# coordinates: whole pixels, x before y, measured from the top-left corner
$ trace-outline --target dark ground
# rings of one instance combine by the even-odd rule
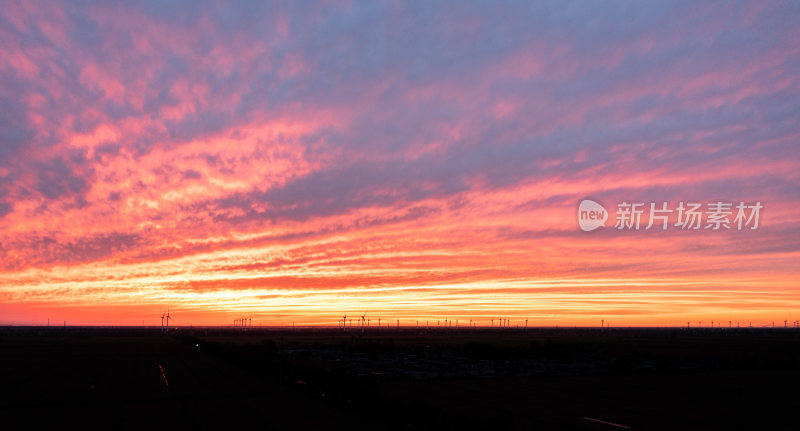
[[[374,330],[366,333],[328,329],[283,330],[181,329],[162,335],[158,329],[114,328],[36,328],[0,327],[0,418],[3,429],[71,428],[138,429],[161,427],[168,429],[314,429],[574,429],[619,430],[800,429],[800,329],[529,329]]]

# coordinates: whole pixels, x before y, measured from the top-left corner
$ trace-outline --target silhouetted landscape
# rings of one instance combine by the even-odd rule
[[[12,423],[115,429],[142,429],[148,427],[222,429],[245,425],[258,429],[644,429],[651,430],[747,428],[758,429],[797,429],[798,384],[800,380],[800,330],[794,328],[700,329],[574,328],[471,328],[425,329],[411,328],[370,330],[331,328],[280,329],[179,328],[163,334],[159,328],[49,327],[7,327],[0,329],[1,416]]]

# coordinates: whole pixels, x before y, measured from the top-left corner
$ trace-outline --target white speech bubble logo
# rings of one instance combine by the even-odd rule
[[[608,213],[604,207],[598,203],[588,199],[584,199],[580,204],[578,210],[578,222],[581,229],[586,232],[594,230],[605,225],[605,223],[608,218]]]

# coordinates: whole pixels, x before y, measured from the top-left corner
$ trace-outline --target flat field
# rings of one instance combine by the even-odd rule
[[[347,330],[328,328],[281,329],[177,328],[164,335],[159,328],[80,328],[0,327],[0,414],[11,429],[40,425],[117,429],[139,429],[162,426],[174,429],[229,429],[243,425],[258,429],[615,429],[671,430],[680,429],[800,429],[800,329],[665,329],[623,328],[602,330],[591,328],[559,329],[548,328],[516,329],[483,328]]]

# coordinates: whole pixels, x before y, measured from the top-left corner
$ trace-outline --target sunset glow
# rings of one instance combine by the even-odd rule
[[[487,326],[502,316],[515,325],[565,325],[658,326],[717,322],[764,325],[800,317],[800,3],[585,3],[569,8],[400,2],[236,4],[137,2],[7,3],[0,15],[0,324],[159,325],[159,315],[170,309],[177,325],[227,325],[240,316],[252,316],[253,325],[336,325],[341,316],[367,313],[373,323],[413,325],[445,319]],[[617,230],[610,227],[582,233],[576,219],[578,203],[589,196],[613,211],[617,202],[761,202],[764,207],[756,230]]]

